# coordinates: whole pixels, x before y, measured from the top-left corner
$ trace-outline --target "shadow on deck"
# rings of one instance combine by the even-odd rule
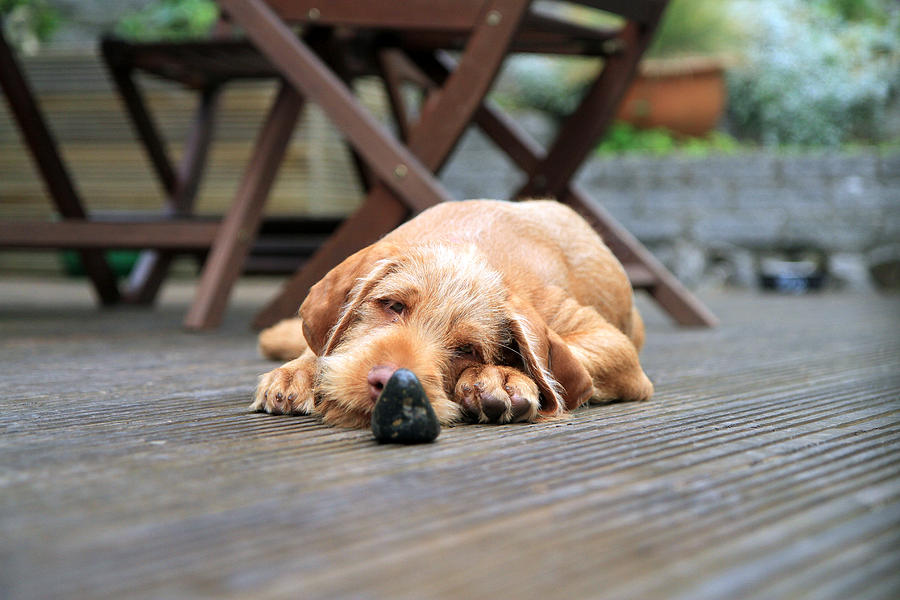
[[[677,330],[647,302],[648,342],[642,359],[658,390],[651,402],[590,407],[565,420],[544,425],[446,427],[434,445],[413,447],[379,447],[368,432],[327,429],[311,418],[252,415],[246,410],[256,376],[272,366],[256,357],[254,336],[245,325],[274,287],[244,279],[222,331],[189,335],[178,328],[192,288],[173,283],[157,310],[96,310],[80,283],[0,281],[0,598],[234,597],[481,598],[897,598],[900,590],[900,308],[897,297],[827,295],[798,298],[725,293],[704,296],[724,323],[718,330]]]

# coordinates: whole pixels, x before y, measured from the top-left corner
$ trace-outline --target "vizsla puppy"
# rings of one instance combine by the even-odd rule
[[[443,425],[465,420],[502,423],[543,420],[593,401],[649,399],[654,388],[639,364],[638,353],[644,338],[643,322],[632,303],[633,292],[622,266],[591,227],[572,210],[555,201],[510,202],[475,200],[442,204],[425,211],[379,241],[344,260],[311,289],[300,309],[300,318],[284,321],[260,334],[260,350],[269,358],[294,359],[261,377],[251,408],[265,412],[320,415],[327,424],[355,427],[368,426],[375,401],[392,373],[402,367],[416,373]]]

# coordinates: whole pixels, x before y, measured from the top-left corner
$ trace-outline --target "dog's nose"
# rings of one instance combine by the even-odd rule
[[[377,400],[391,376],[396,372],[397,367],[390,365],[379,365],[372,368],[369,372],[367,377],[367,381],[369,388],[370,397],[373,403]]]

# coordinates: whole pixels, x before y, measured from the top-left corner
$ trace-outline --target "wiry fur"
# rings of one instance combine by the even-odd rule
[[[315,413],[334,426],[367,427],[373,406],[367,380],[368,372],[379,365],[408,368],[418,376],[442,424],[466,419],[484,422],[530,421],[555,416],[591,400],[647,399],[653,388],[638,364],[638,351],[643,341],[643,325],[632,303],[632,291],[622,268],[592,229],[571,210],[553,201],[524,202],[469,201],[440,205],[425,212],[376,243],[344,261],[311,290],[300,311],[302,319],[287,320],[260,334],[260,350],[271,358],[299,357],[262,377],[251,408],[276,413]],[[398,304],[404,308],[400,315],[389,307]]]

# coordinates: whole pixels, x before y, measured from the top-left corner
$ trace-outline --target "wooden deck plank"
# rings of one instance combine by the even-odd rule
[[[650,402],[610,404],[581,410],[568,419],[539,425],[448,427],[430,447],[383,447],[372,442],[370,432],[329,429],[306,417],[273,417],[245,412],[256,376],[271,366],[255,356],[255,339],[246,324],[275,284],[243,280],[222,331],[204,334],[181,333],[178,322],[191,294],[191,284],[175,283],[166,288],[158,310],[96,310],[87,291],[79,284],[3,279],[0,291],[0,589],[3,598],[305,597],[438,598],[625,598],[890,598],[898,596],[900,556],[900,304],[896,297],[826,295],[797,298],[710,293],[706,298],[724,323],[714,331],[676,329],[648,303],[644,303],[649,334],[643,360],[658,389]]]

